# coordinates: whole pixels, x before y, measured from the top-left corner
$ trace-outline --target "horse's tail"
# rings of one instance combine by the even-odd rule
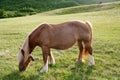
[[[89,33],[90,31],[89,35],[90,33],[89,40],[90,44],[92,45],[92,33],[93,35],[92,24],[88,21],[85,23],[87,24],[89,28]]]
[[[89,38],[89,43],[85,44],[86,43],[82,43],[83,47],[83,53],[82,51],[83,58],[86,58],[89,54],[87,47],[88,46],[92,46],[92,24],[88,21],[87,20],[86,24],[89,29],[89,35],[90,33]]]
[[[86,21],[87,26],[88,26],[91,33],[92,35],[92,24],[88,21]]]

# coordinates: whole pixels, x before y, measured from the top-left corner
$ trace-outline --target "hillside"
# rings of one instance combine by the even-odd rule
[[[107,2],[118,1],[120,0],[51,0],[53,1],[49,0],[0,0],[0,18],[9,17],[11,17],[22,16],[35,14],[40,12],[49,11],[55,9],[68,7],[81,5],[88,4],[98,4],[100,2],[104,2],[102,3]]]
[[[58,9],[50,11],[44,13],[42,14],[53,15],[61,15],[68,14],[79,13],[90,12],[101,11],[105,10],[118,9],[120,8],[120,1],[116,2],[107,3],[97,4],[86,5],[71,7]]]
[[[49,0],[0,0],[0,9],[11,10],[9,11],[14,10],[12,11],[17,10],[19,10],[25,8],[29,8],[38,9],[40,12],[43,11],[54,9],[59,8],[68,7],[72,6],[76,6],[80,4],[95,4],[100,2],[104,2],[102,3],[107,2],[118,1],[120,0],[51,0],[53,1]]]

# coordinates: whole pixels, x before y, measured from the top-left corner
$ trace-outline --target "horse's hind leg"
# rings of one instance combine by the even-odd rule
[[[90,66],[95,64],[94,58],[93,55],[92,51],[93,53],[92,47],[90,42],[85,42],[85,50],[87,53],[87,50],[90,55],[89,57],[89,61],[88,65]]]
[[[48,56],[50,53],[50,48],[46,47],[47,46],[42,46],[43,57],[44,65],[42,69],[40,71],[41,73],[49,71],[48,70]]]
[[[49,54],[50,62],[50,64],[55,64],[55,60],[51,51]]]

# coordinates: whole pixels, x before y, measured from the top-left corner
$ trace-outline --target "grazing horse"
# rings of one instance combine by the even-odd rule
[[[35,29],[29,34],[25,40],[25,41],[22,47],[19,52],[18,56],[19,64],[19,71],[24,71],[32,59],[32,61],[34,61],[33,56],[32,58],[31,53],[36,46],[38,46],[42,48],[43,57],[44,65],[42,69],[40,70],[41,74],[43,72],[47,72],[48,70],[48,56],[50,59],[50,63],[52,64],[56,63],[55,62],[53,55],[50,51],[51,48],[56,49],[63,50],[67,49],[71,47],[76,43],[74,42],[78,42],[79,53],[77,61],[82,61],[84,57],[84,55],[89,54],[89,61],[88,65],[92,65],[95,64],[93,55],[92,54],[92,27],[90,23],[91,22],[75,21],[70,21],[68,22],[67,22],[59,24],[42,24]]]

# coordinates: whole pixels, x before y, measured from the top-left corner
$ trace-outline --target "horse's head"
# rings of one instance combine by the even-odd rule
[[[33,57],[29,54],[26,54],[24,50],[22,49],[20,49],[20,51],[18,55],[19,65],[19,71],[25,71],[27,67],[31,60],[34,61]]]

